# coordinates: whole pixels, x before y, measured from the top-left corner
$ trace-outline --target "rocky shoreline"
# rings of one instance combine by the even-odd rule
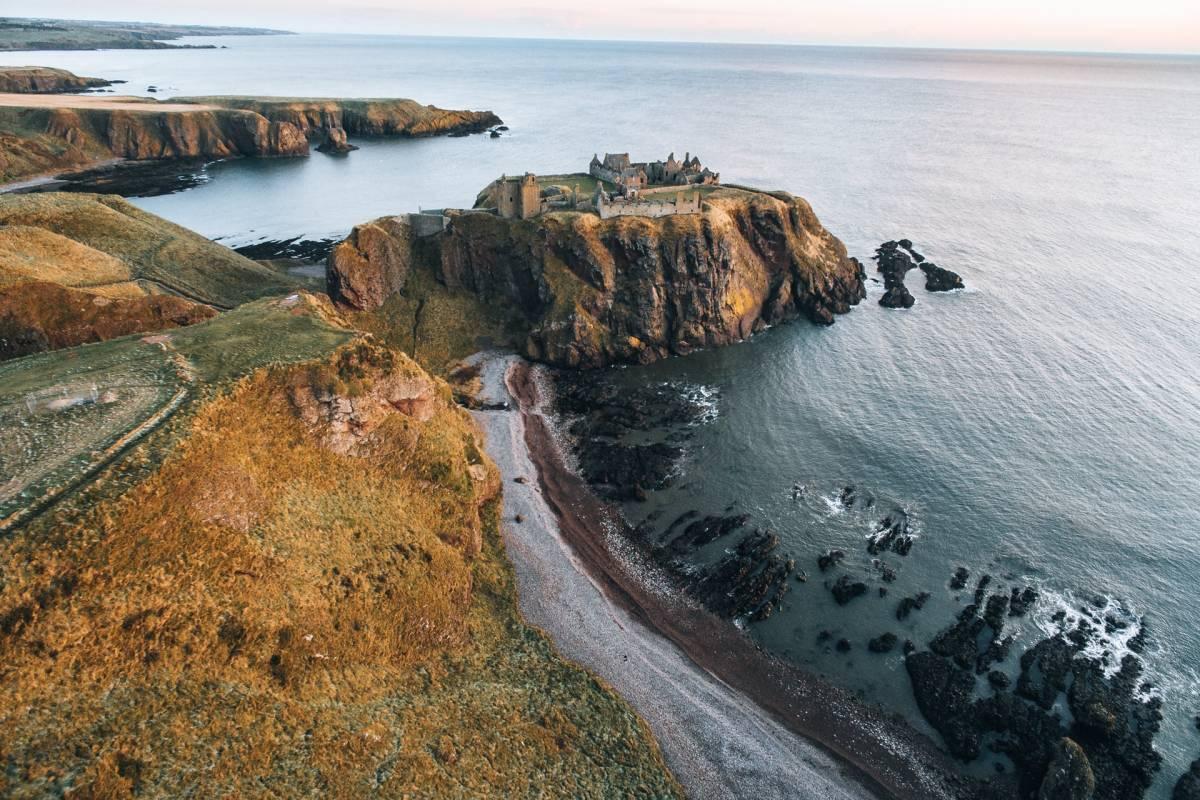
[[[677,646],[690,662],[734,688],[789,729],[853,765],[880,796],[903,798],[963,798],[979,796],[975,781],[962,776],[933,743],[881,709],[865,705],[846,692],[754,646],[736,626],[687,599],[688,595],[656,562],[615,507],[598,498],[567,466],[554,429],[542,409],[546,401],[536,367],[520,362],[509,371],[507,384],[522,415],[524,444],[536,471],[537,491],[555,515],[558,532],[607,599]],[[769,792],[761,796],[796,796],[800,789],[793,782],[785,792]],[[506,498],[513,478],[521,478],[520,487],[534,476],[506,476]],[[527,525],[528,519],[512,517],[511,528]],[[659,739],[673,768],[670,743]],[[751,766],[755,770],[774,770],[770,762]],[[679,774],[680,780],[688,787],[687,774]]]
[[[1144,677],[1141,656],[1148,634],[1140,618],[1099,598],[1056,613],[1042,612],[1055,626],[1031,641],[1017,641],[1015,625],[1044,601],[1036,586],[977,575],[959,566],[943,589],[964,594],[967,604],[950,624],[927,641],[913,641],[888,630],[889,620],[880,617],[881,633],[864,644],[871,654],[903,650],[902,663],[919,710],[943,740],[950,755],[967,764],[998,755],[1011,766],[973,789],[977,796],[1035,798],[1039,800],[1112,800],[1141,797],[1155,778],[1162,759],[1152,745],[1163,714],[1154,685]],[[748,627],[773,615],[793,584],[811,579],[802,565],[813,563],[838,606],[859,605],[870,587],[840,566],[847,553],[836,549],[817,554],[785,551],[777,535],[734,505],[721,509],[694,508],[664,520],[656,510],[637,525],[612,523],[623,544],[667,578],[670,586],[716,616]],[[601,497],[633,507],[678,479],[684,451],[696,425],[713,411],[682,386],[617,384],[609,371],[556,371],[552,406],[580,475]],[[837,498],[842,507],[879,515],[867,546],[881,599],[896,576],[896,560],[911,556],[915,541],[905,510],[880,506],[871,495],[847,485]],[[922,590],[895,603],[896,622],[923,608],[932,592]],[[817,639],[845,654],[857,645],[826,628]],[[1196,779],[1190,772],[1179,779],[1176,799],[1195,797]],[[1117,633],[1127,640],[1128,652],[1106,650],[1101,639]],[[836,619],[820,621],[836,631]],[[723,553],[706,546],[721,542]]]

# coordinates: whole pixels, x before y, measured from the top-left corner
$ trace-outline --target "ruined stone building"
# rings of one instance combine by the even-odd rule
[[[536,176],[529,172],[521,177],[502,176],[497,183],[496,199],[497,211],[501,217],[513,219],[527,219],[537,216],[542,210],[541,192]]]
[[[686,153],[684,161],[678,161],[672,152],[665,161],[631,163],[628,153],[606,154],[602,162],[595,154],[589,166],[589,172],[592,176],[616,185],[622,195],[636,195],[638,191],[650,186],[714,185],[719,183],[719,173],[715,173],[702,165],[699,158]]]

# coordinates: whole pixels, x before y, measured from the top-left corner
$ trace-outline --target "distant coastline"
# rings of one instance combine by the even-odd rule
[[[139,22],[121,22],[10,17],[0,17],[0,51],[52,50],[151,49],[216,49],[217,45],[190,45],[169,43],[184,37],[291,35],[290,31],[254,28],[195,25],[175,25]]]

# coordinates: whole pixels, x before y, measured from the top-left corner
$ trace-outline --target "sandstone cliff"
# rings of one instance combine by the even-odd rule
[[[444,110],[407,100],[304,100],[257,98],[190,98],[162,103],[142,98],[88,97],[64,97],[0,101],[0,182],[82,166],[113,158],[136,160],[209,160],[251,156],[307,156],[310,138],[322,138],[338,127],[351,135],[372,135],[414,137],[482,131],[500,120],[490,112]]]
[[[30,66],[14,67],[0,67],[0,93],[55,93],[80,91],[86,89],[112,86],[113,82],[104,79],[80,76],[64,69]]]
[[[602,220],[591,214],[557,213],[526,221],[502,219],[487,213],[453,213],[445,232],[417,238],[405,218],[388,218],[358,226],[330,257],[329,291],[336,301],[364,312],[385,308],[393,296],[445,293],[472,296],[482,308],[511,307],[524,319],[523,338],[516,342],[528,357],[557,365],[594,367],[617,362],[645,362],[740,340],[768,325],[801,316],[826,325],[864,297],[862,268],[820,223],[805,200],[788,195],[725,188],[709,196],[702,213],[655,219],[631,217]],[[418,296],[413,320],[396,320],[398,330],[430,323],[427,305]]]
[[[446,110],[407,99],[349,99],[232,97],[211,97],[179,98],[178,102],[192,102],[253,112],[275,123],[285,123],[293,125],[310,138],[322,137],[335,129],[342,129],[348,135],[418,137],[457,133],[478,133],[501,123],[500,118],[490,111],[466,111]]]

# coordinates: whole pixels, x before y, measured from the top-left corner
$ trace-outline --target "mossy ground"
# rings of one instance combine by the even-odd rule
[[[436,382],[436,413],[424,423],[397,412],[378,430],[368,456],[342,455],[324,447],[294,409],[288,392],[330,372],[328,357],[289,366],[304,351],[329,353],[350,338],[321,302],[310,307],[264,301],[172,334],[172,347],[191,364],[198,398],[80,491],[0,541],[0,796],[13,797],[237,796],[424,797],[670,797],[680,795],[644,725],[624,703],[586,672],[562,662],[542,635],[523,624],[517,611],[513,576],[499,539],[496,477],[468,416],[452,403],[448,386]],[[38,357],[93,362],[95,351],[117,359],[134,339]],[[254,364],[277,363],[241,378]]]

